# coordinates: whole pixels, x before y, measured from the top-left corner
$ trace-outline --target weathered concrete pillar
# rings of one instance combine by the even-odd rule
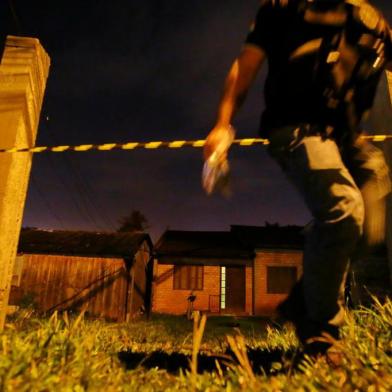
[[[34,146],[50,62],[49,58],[37,39],[8,36],[0,67],[0,148],[21,148]],[[32,159],[32,153],[0,153],[0,331],[3,327],[5,320],[13,268],[21,225]]]
[[[389,267],[391,287],[392,285],[392,195],[389,195],[387,201],[387,230],[386,237],[388,252]],[[392,176],[392,141],[390,140],[385,142],[383,148],[386,159]],[[389,106],[392,107],[392,72],[386,72],[387,80],[387,84],[389,92],[390,104]],[[388,129],[387,133],[391,134],[392,130],[392,126],[391,115],[389,115],[388,121]]]

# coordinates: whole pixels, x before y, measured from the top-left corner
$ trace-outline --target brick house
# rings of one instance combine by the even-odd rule
[[[185,314],[188,304],[187,299],[192,290],[196,296],[194,304],[195,309],[211,313],[266,316],[273,312],[277,304],[283,300],[293,285],[302,273],[303,236],[301,227],[269,225],[264,227],[242,226],[235,225],[227,232],[189,231],[166,231],[156,245],[155,250],[152,310],[158,313]]]
[[[78,231],[49,231],[30,229],[23,229],[20,236],[9,305],[20,306],[28,299],[39,312],[50,313],[56,310],[68,310],[79,311],[85,307],[88,315],[115,321],[125,321],[145,310],[150,310],[152,277],[153,247],[149,235],[145,233],[101,233]]]

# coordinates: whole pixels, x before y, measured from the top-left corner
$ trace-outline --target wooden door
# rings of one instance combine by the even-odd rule
[[[226,312],[245,312],[245,266],[226,266]]]

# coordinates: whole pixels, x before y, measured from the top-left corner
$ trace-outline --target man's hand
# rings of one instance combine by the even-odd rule
[[[216,125],[211,131],[207,137],[206,142],[204,148],[204,158],[206,162],[212,157],[219,161],[223,161],[227,159],[227,154],[230,147],[234,139],[235,132],[232,126],[224,126]]]
[[[203,170],[202,183],[207,194],[210,194],[217,190],[221,191],[224,195],[229,196],[230,192],[229,185],[229,165],[227,159],[228,151],[234,139],[235,134],[234,129],[230,126],[216,126],[210,133],[207,138],[204,150],[204,156],[205,162]]]

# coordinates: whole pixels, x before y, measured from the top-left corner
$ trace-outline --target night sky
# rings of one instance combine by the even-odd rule
[[[233,59],[239,51],[258,6],[258,0],[50,0],[12,0],[14,13],[10,12],[5,0],[1,0],[1,34],[9,33],[38,37],[50,56],[52,62],[37,140],[37,145],[46,145],[190,139],[205,138],[214,121],[223,81]],[[231,224],[262,225],[266,222],[285,224],[304,224],[311,219],[302,201],[266,152],[264,146],[242,148],[234,147],[230,155],[233,195],[229,200],[217,195],[207,197],[200,185],[202,149],[116,151],[51,154],[37,154],[34,159],[23,225],[51,229],[115,230],[121,217],[137,209],[145,214],[150,224],[150,233],[156,241],[166,228],[185,230],[227,230]],[[239,137],[256,137],[259,119],[262,108],[262,85],[265,69],[261,74],[235,124]],[[392,5],[390,0],[373,1],[392,23]]]

